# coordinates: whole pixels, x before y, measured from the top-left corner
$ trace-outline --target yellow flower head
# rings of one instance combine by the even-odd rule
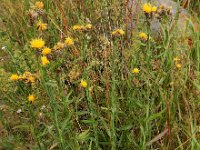
[[[176,66],[177,68],[181,68],[183,66],[179,63],[177,63]]]
[[[28,101],[30,102],[34,102],[35,100],[35,96],[32,94],[28,96]]]
[[[90,29],[92,28],[92,24],[86,24],[85,28],[89,30]]]
[[[145,3],[143,6],[143,11],[146,13],[151,13],[152,11],[152,7],[150,3]]]
[[[52,48],[55,50],[59,50],[64,48],[65,46],[65,44],[61,42],[59,42]]]
[[[87,86],[87,82],[85,80],[81,80],[80,86],[84,88],[88,87]]]
[[[20,79],[25,81],[25,83],[35,83],[36,81],[36,77],[37,79],[36,75],[31,73],[32,72],[27,71],[22,74],[24,75],[20,75],[19,79],[20,77]]]
[[[27,71],[25,71],[22,76],[22,77],[20,78],[25,79],[30,76],[32,76],[31,72]]]
[[[151,14],[149,13],[153,13],[157,11],[157,7],[156,6],[152,6],[150,3],[146,3],[143,5],[143,9],[144,13]]]
[[[157,7],[155,6],[153,6],[151,11],[154,12],[158,11],[157,10]]]
[[[69,37],[68,36],[65,40],[65,43],[69,46],[73,45],[74,44],[73,40]]]
[[[38,21],[36,25],[38,30],[43,31],[41,30],[46,30],[47,28],[47,24],[46,23],[42,23],[40,20],[39,23]]]
[[[42,56],[41,59],[42,65],[45,66],[49,64],[50,63],[46,56]]]
[[[118,30],[114,30],[112,33],[112,35],[124,35],[125,34],[124,30],[120,29],[116,29]]]
[[[112,35],[116,35],[117,33],[116,29],[115,31],[112,32]]]
[[[78,31],[83,30],[85,28],[83,26],[79,25],[74,25],[73,28],[73,30]]]
[[[51,53],[51,49],[47,47],[45,47],[42,51],[43,56],[44,55],[47,55]]]
[[[33,39],[31,42],[31,47],[34,48],[38,49],[42,48],[45,44],[45,42],[41,39]]]
[[[147,34],[143,32],[142,31],[139,35],[140,38],[146,41],[148,38]]]
[[[11,80],[16,81],[20,78],[19,77],[17,74],[12,74],[10,78]]]
[[[132,71],[132,73],[137,74],[138,74],[140,70],[138,68],[134,68]]]
[[[35,83],[35,79],[36,80],[34,76],[29,76],[27,79],[27,83]]]
[[[38,0],[35,4],[35,7],[38,9],[43,9],[44,5],[43,2],[39,1]]]
[[[118,32],[120,35],[124,35],[126,33],[121,29],[119,29]]]

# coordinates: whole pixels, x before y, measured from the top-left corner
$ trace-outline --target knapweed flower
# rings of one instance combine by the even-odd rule
[[[126,33],[121,29],[118,30],[118,31],[120,35],[124,35]]]
[[[32,73],[28,71],[25,71],[21,77],[20,75],[20,78],[25,79],[30,76],[32,76]]]
[[[112,34],[113,35],[124,35],[125,34],[124,30],[120,29],[117,29],[113,31]]]
[[[83,26],[79,25],[74,25],[73,28],[73,30],[78,31],[83,30],[85,28]]]
[[[134,68],[132,71],[132,73],[137,74],[138,74],[140,70],[138,68]]]
[[[47,24],[46,23],[42,23],[40,20],[39,23],[38,21],[36,25],[38,30],[43,31],[41,30],[46,30],[47,28]]]
[[[156,12],[157,11],[157,7],[155,6],[153,6],[149,3],[145,3],[142,8],[143,8],[144,13],[149,14],[153,12]]]
[[[157,11],[157,7],[155,6],[152,7],[152,12],[156,12]]]
[[[31,84],[35,83],[37,78],[36,75],[31,73],[32,72],[27,71],[22,74],[24,75],[20,75],[19,78],[19,79],[24,81],[26,83],[33,83]]]
[[[53,50],[60,50],[64,48],[65,48],[65,44],[61,42],[58,42],[53,48]]]
[[[46,56],[42,56],[41,59],[42,65],[45,66],[49,64],[50,63]]]
[[[69,37],[68,36],[65,40],[66,45],[70,46],[74,44],[73,40]]]
[[[81,87],[86,88],[87,86],[87,82],[86,81],[82,79],[80,85]]]
[[[146,13],[151,13],[152,11],[152,7],[150,3],[145,3],[143,6],[143,11]]]
[[[143,32],[142,31],[139,35],[140,39],[145,40],[145,42],[148,38],[147,34]]]
[[[35,77],[31,76],[27,77],[27,78],[26,82],[29,83],[35,83],[36,79]]]
[[[16,81],[20,78],[19,77],[17,74],[12,74],[10,78],[11,80]]]
[[[43,2],[39,1],[38,0],[35,4],[35,7],[38,9],[43,9],[44,5]]]
[[[90,29],[92,28],[92,24],[86,24],[85,28],[89,30]]]
[[[179,63],[176,63],[176,68],[181,68],[183,66]]]
[[[47,55],[51,53],[51,49],[47,47],[45,47],[42,51],[43,56],[44,55]]]
[[[28,101],[30,102],[34,102],[35,100],[35,96],[32,94],[28,96]]]
[[[31,42],[31,47],[34,48],[38,49],[42,48],[45,44],[45,42],[41,39],[33,39]]]

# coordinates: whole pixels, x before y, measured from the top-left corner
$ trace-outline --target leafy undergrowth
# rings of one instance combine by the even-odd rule
[[[139,0],[133,4],[129,1],[107,0],[86,0],[82,1],[76,0],[51,0],[40,2],[25,0],[1,0],[0,29],[1,62],[0,77],[0,149],[69,149],[73,150],[84,149],[122,150],[159,149],[184,150],[189,149],[196,150],[200,149],[200,110],[200,42],[199,21],[197,15],[199,6],[193,1],[182,1],[181,6],[175,2],[173,7],[154,3],[139,3]],[[193,16],[190,16],[188,12],[192,12]],[[183,3],[185,10],[182,9]]]

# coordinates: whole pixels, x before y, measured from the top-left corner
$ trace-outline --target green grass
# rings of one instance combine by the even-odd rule
[[[152,29],[149,23],[153,20],[147,18],[139,6],[137,14],[133,13],[133,20],[137,20],[136,28],[129,30],[129,14],[126,1],[108,0],[92,0],[76,1],[70,0],[66,1],[52,0],[44,1],[43,13],[34,20],[30,18],[30,13],[36,1],[20,0],[2,0],[0,4],[1,11],[0,18],[0,48],[6,46],[0,52],[0,129],[0,149],[42,149],[101,150],[133,150],[159,149],[184,150],[188,149],[195,150],[200,149],[200,124],[199,120],[200,94],[200,33],[197,27],[199,23],[198,12],[198,5],[192,0],[187,8],[193,14],[192,18],[184,22],[184,29],[180,25],[180,21],[176,20],[182,15],[177,13],[173,19],[166,14],[161,17],[160,26],[156,33]],[[30,40],[37,38],[41,38],[45,41],[45,45],[53,49],[57,42],[64,42],[66,37],[71,37],[74,41],[74,46],[66,46],[61,50],[54,50],[48,57],[50,63],[45,67],[40,63],[41,52],[30,47]],[[22,75],[26,70],[39,76],[34,84],[27,83],[23,80],[13,81],[9,78],[13,74]],[[85,31],[75,31],[71,28],[76,24],[83,25],[92,23],[92,28]],[[38,31],[36,26],[37,20],[43,20],[48,26],[47,31]],[[113,37],[112,32],[116,29],[124,29],[125,35]],[[140,40],[139,32],[145,32],[148,36],[148,40]],[[27,100],[30,94],[35,95],[35,100],[32,104]],[[80,83],[82,79],[88,83],[86,88],[81,87]],[[139,69],[138,75],[131,72],[135,68]],[[181,59],[174,62],[175,56]],[[179,69],[176,64],[182,64]],[[16,112],[21,109],[21,113]],[[30,21],[35,23],[31,25]]]

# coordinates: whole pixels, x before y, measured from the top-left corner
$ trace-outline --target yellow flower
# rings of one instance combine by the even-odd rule
[[[73,40],[69,37],[65,39],[65,43],[69,46],[74,44]]]
[[[31,47],[34,48],[40,49],[41,48],[45,45],[45,42],[41,39],[33,39],[31,42]]]
[[[10,78],[11,80],[16,81],[20,78],[19,77],[17,74],[12,74]]]
[[[146,13],[151,13],[152,11],[152,7],[150,3],[145,3],[143,6],[143,11]]]
[[[79,25],[74,25],[73,28],[73,30],[78,31],[79,30],[83,30],[84,27]]]
[[[120,35],[124,35],[126,33],[121,29],[118,30],[118,31]]]
[[[122,29],[118,29],[114,31],[113,30],[112,35],[124,35],[125,33]]]
[[[35,83],[35,77],[31,76],[30,75],[27,79],[27,83]]]
[[[22,76],[22,77],[20,78],[25,79],[33,74],[30,73],[32,72],[26,71],[25,71]]]
[[[117,30],[116,30],[112,32],[112,35],[116,35],[117,34]]]
[[[39,1],[38,0],[35,4],[35,7],[38,9],[43,9],[44,5],[43,2]]]
[[[157,10],[157,7],[155,6],[153,6],[151,11],[154,12],[158,11]]]
[[[42,65],[45,66],[49,64],[49,61],[46,56],[42,56],[41,59]]]
[[[65,44],[61,42],[59,42],[52,48],[55,50],[59,50],[64,48],[65,46]]]
[[[81,87],[86,88],[87,86],[87,82],[85,80],[81,80],[81,84],[80,82]]]
[[[42,51],[43,56],[44,55],[47,55],[51,53],[51,49],[47,47],[45,47]]]
[[[138,74],[140,70],[138,68],[134,68],[132,71],[132,73],[137,74]]]
[[[147,34],[143,32],[142,31],[139,35],[140,38],[146,41],[148,38]]]
[[[40,30],[46,30],[47,28],[47,24],[46,23],[42,23],[40,20],[36,25],[38,30],[42,31]]]
[[[178,57],[176,57],[172,60],[176,61],[180,61],[180,58]]]
[[[22,81],[23,79],[25,83],[35,83],[37,77],[35,76],[37,75],[30,73],[32,72],[27,71],[23,73],[24,74],[19,76],[19,77]]]
[[[177,63],[176,66],[177,68],[181,68],[183,66],[179,63]]]
[[[34,102],[35,100],[35,96],[32,94],[28,96],[28,101],[30,102]]]
[[[91,29],[92,28],[92,24],[86,24],[85,28],[87,29]]]

